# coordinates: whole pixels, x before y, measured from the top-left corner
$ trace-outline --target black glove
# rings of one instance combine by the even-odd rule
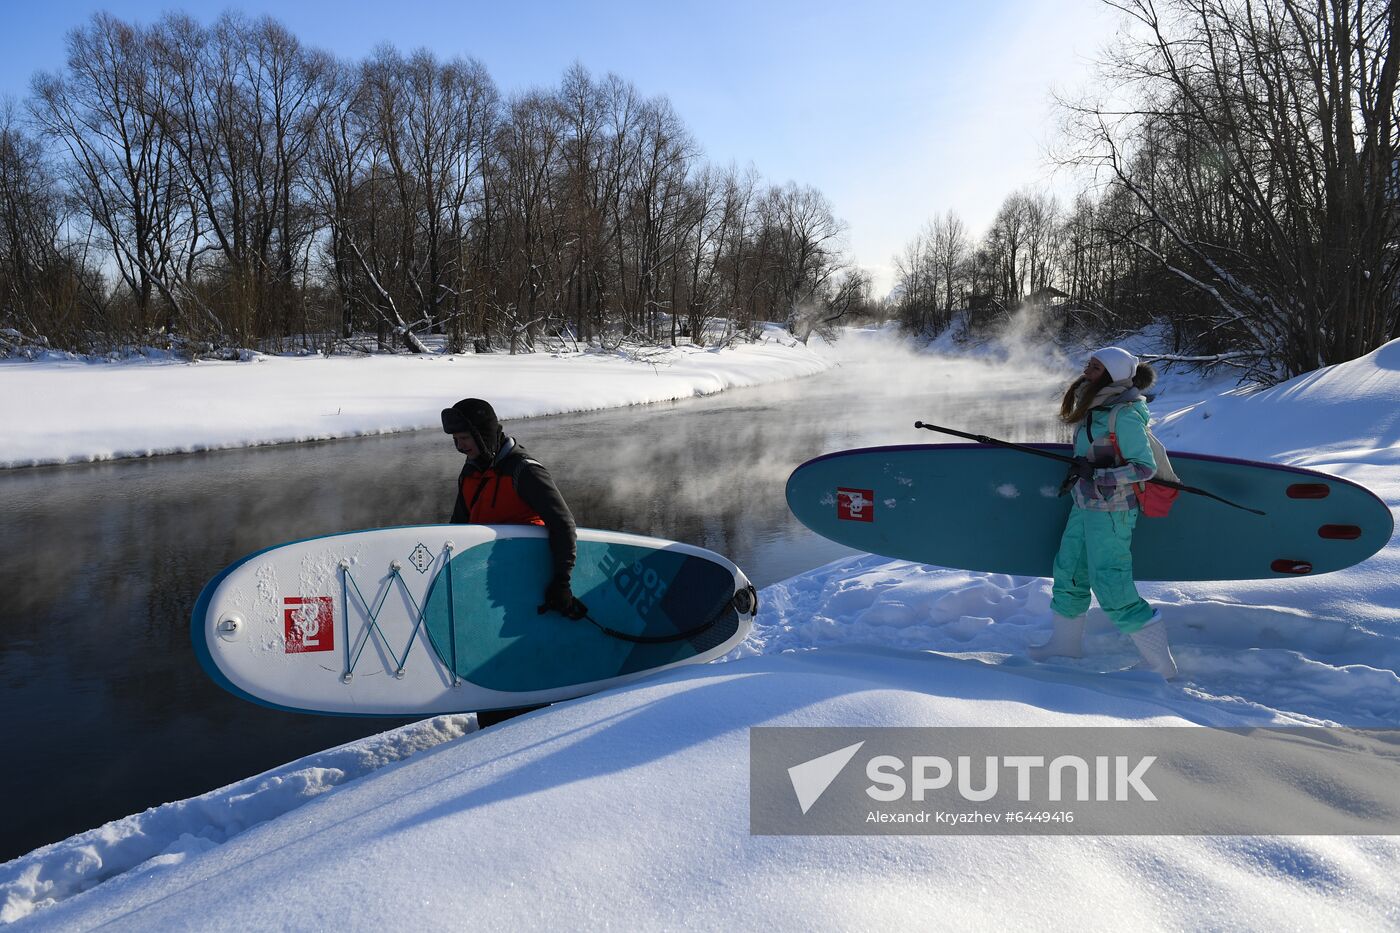
[[[546,587],[544,595],[544,603],[537,608],[538,614],[543,614],[548,611],[555,611],[571,620],[579,620],[584,618],[588,611],[587,607],[573,595],[568,581],[554,580]]]
[[[1069,468],[1069,474],[1077,480],[1086,480],[1093,481],[1096,468],[1086,457],[1075,457]]]
[[[1075,457],[1071,463],[1059,491],[1060,495],[1066,494],[1078,479],[1093,481],[1096,467],[1085,457]]]

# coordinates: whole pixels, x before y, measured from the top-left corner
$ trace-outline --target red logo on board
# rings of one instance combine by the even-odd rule
[[[839,520],[874,522],[874,491],[867,489],[837,488],[837,515]]]
[[[334,623],[333,598],[324,596],[311,597],[288,597],[284,598],[285,653],[302,653],[334,650]]]

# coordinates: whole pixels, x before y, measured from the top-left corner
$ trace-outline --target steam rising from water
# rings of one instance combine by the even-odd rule
[[[302,538],[368,527],[442,522],[450,515],[461,457],[438,431],[0,474],[0,550],[11,558],[0,567],[0,589],[12,596],[0,619],[9,651],[0,651],[0,668],[27,714],[0,730],[0,744],[27,760],[61,761],[68,750],[146,761],[151,768],[107,777],[102,795],[11,768],[5,795],[31,803],[10,828],[18,851],[164,800],[183,798],[319,748],[382,729],[383,722],[289,717],[232,700],[209,683],[188,652],[188,613],[202,586],[229,562],[263,547]],[[581,525],[635,532],[694,543],[728,555],[761,587],[851,553],[799,526],[786,507],[784,488],[789,473],[807,458],[848,447],[953,441],[912,427],[917,419],[1023,442],[1063,439],[1052,417],[1060,388],[1077,369],[1046,368],[1047,354],[1027,343],[988,361],[913,353],[889,336],[859,331],[830,349],[837,366],[815,377],[680,402],[511,422],[505,427],[550,468]],[[59,769],[80,779],[84,768]]]
[[[1046,367],[1044,350],[1035,350],[1027,341],[1006,345],[1006,362],[916,353],[890,334],[857,331],[830,349],[837,367],[819,376],[702,399],[626,410],[518,422],[506,427],[551,466],[582,524],[693,541],[731,555],[763,584],[782,577],[801,562],[801,549],[772,566],[742,560],[765,543],[811,537],[789,516],[783,493],[792,469],[817,455],[854,447],[955,442],[959,439],[912,427],[917,420],[1021,442],[1064,441],[1068,434],[1053,418],[1059,394],[1072,372]],[[830,558],[840,554],[818,543],[812,557]]]

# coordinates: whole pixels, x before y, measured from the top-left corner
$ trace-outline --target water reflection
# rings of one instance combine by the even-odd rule
[[[441,433],[423,433],[114,463],[0,473],[0,593],[5,594],[0,614],[0,742],[10,761],[0,772],[0,798],[12,802],[0,827],[0,860],[164,801],[195,795],[300,756],[391,727],[400,721],[307,716],[270,711],[236,699],[214,686],[199,669],[188,640],[188,615],[203,583],[239,556],[277,543],[356,528],[443,521],[450,512],[460,457]],[[1014,385],[1004,369],[978,363],[911,360],[900,366],[888,360],[854,361],[819,377],[681,402],[523,421],[507,426],[554,474],[581,525],[677,539],[714,549],[733,558],[760,587],[849,553],[798,526],[786,509],[782,491],[793,466],[822,453],[857,446],[938,442],[943,438],[911,428],[918,418],[1017,441],[1066,439],[1050,420],[1061,375],[1016,371]],[[462,395],[487,394],[481,386],[464,383]]]

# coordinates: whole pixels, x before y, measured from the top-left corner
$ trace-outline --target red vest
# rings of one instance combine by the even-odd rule
[[[467,522],[475,524],[531,524],[543,526],[544,520],[520,498],[511,475],[503,475],[494,468],[470,474],[462,481],[462,496],[467,509]]]

